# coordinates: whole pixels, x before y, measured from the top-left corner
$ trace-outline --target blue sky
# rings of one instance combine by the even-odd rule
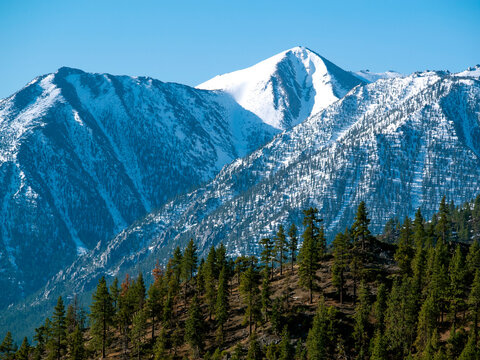
[[[307,46],[347,70],[369,69],[373,71],[396,70],[405,73],[428,69],[444,69],[459,71],[480,62],[480,0],[460,0],[454,1],[406,0],[305,1],[260,0],[224,1],[197,0],[193,1],[99,0],[94,1],[0,0],[0,98],[10,95],[38,75],[54,71],[61,66],[77,67],[87,71],[134,75],[147,75],[163,80],[195,85],[216,75],[246,67],[286,49],[299,45]]]

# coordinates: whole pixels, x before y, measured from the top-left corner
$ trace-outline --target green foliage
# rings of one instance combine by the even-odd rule
[[[220,273],[219,278],[219,284],[217,294],[216,302],[215,315],[217,323],[217,340],[221,345],[224,340],[224,326],[228,319],[229,311],[228,287],[227,276],[226,272],[227,272],[225,265],[224,265]]]
[[[106,348],[110,339],[110,333],[109,328],[113,322],[114,310],[111,297],[107,287],[105,278],[103,276],[99,281],[97,288],[93,296],[92,304],[90,308],[91,330],[91,334],[93,338],[95,349],[100,350],[101,348],[102,358],[105,358]]]
[[[345,277],[348,266],[350,261],[349,246],[349,240],[347,235],[342,233],[338,233],[335,238],[333,242],[333,255],[332,276],[333,284],[337,289],[339,295],[340,303],[344,304],[343,303],[343,299],[345,282]]]
[[[259,318],[260,311],[259,290],[258,286],[259,280],[259,275],[257,271],[252,264],[241,276],[240,286],[239,288],[241,296],[242,294],[243,302],[246,306],[244,322],[249,324],[249,334],[252,335],[252,326]]]
[[[77,325],[73,332],[68,335],[68,350],[69,356],[67,357],[71,360],[82,360],[87,359],[87,352],[85,348],[84,340],[84,336],[80,326]]]
[[[369,291],[365,283],[362,283],[360,287],[359,296],[359,301],[355,309],[354,320],[354,326],[353,337],[355,341],[355,348],[358,354],[366,354],[368,347],[368,341],[370,337],[370,327],[369,318],[371,307],[369,297]]]
[[[322,257],[325,250],[325,240],[323,230],[319,226],[322,220],[323,219],[318,218],[318,209],[314,208],[310,208],[304,211],[304,216],[303,225],[305,226],[305,230],[302,236],[303,240],[299,254],[299,273],[300,285],[308,289],[309,290],[310,304],[313,300],[313,293],[316,277],[316,272],[319,268],[319,262]]]
[[[15,353],[17,350],[17,346],[14,344],[11,332],[9,331],[8,331],[5,337],[0,345],[0,351],[1,359],[4,360],[14,360],[15,358]]]
[[[413,237],[412,224],[410,218],[406,217],[403,225],[400,231],[400,235],[397,250],[395,254],[395,258],[400,268],[401,273],[405,275],[411,275],[411,265],[414,254],[413,241]]]
[[[335,321],[336,314],[334,308],[330,307],[326,307],[323,299],[320,299],[316,314],[314,318],[312,326],[308,333],[306,345],[307,355],[308,359],[322,360],[329,358],[329,354],[333,354],[335,335],[335,330],[336,328]]]
[[[280,275],[284,274],[283,273],[283,265],[287,258],[286,254],[288,250],[287,245],[287,241],[283,225],[280,225],[274,239],[274,248],[275,260],[279,263],[280,271]]]
[[[194,357],[198,358],[204,346],[204,319],[202,314],[198,297],[195,294],[192,300],[188,309],[188,315],[187,319],[185,323],[185,340],[190,346],[192,350]]]
[[[274,244],[270,238],[262,238],[260,241],[260,245],[262,246],[261,259],[261,260],[264,265],[267,272],[270,272],[270,276],[273,275],[273,264],[275,256],[274,255]]]
[[[246,360],[261,360],[262,358],[262,351],[255,332],[253,332],[250,336],[248,352],[247,355]]]
[[[293,272],[293,266],[296,259],[296,256],[298,244],[298,230],[295,224],[293,223],[292,223],[289,229],[288,234],[289,238],[288,239],[288,249],[290,253],[290,256],[291,268]]]

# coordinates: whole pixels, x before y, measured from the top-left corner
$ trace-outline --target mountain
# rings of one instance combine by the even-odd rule
[[[108,74],[92,74],[69,68],[61,68],[55,73],[36,78],[19,92],[0,102],[0,191],[2,219],[0,230],[0,286],[4,290],[0,305],[5,305],[41,287],[51,276],[102,241],[106,241],[135,221],[179,194],[187,191],[212,178],[224,165],[254,150],[272,138],[278,131],[265,123],[255,115],[239,106],[228,94],[197,89],[175,83],[166,83],[146,77],[113,76]]]
[[[380,79],[386,79],[405,76],[401,74],[392,70],[387,71],[382,73],[377,73],[371,72],[368,70],[361,70],[356,72],[352,72],[352,74],[361,80],[367,83],[375,82],[376,81]]]
[[[477,64],[476,66],[470,67],[466,70],[455,74],[456,76],[463,77],[480,77],[480,64]]]
[[[268,124],[278,129],[284,130],[300,123],[311,115],[316,113],[330,105],[342,97],[355,86],[365,83],[365,81],[340,68],[328,60],[305,47],[296,47],[280,53],[248,68],[230,73],[218,76],[197,86],[201,89],[220,90],[229,94],[243,107],[255,114]]]
[[[81,293],[90,290],[101,275],[120,276],[126,273],[149,272],[157,260],[164,261],[177,245],[183,246],[190,238],[194,238],[201,254],[205,254],[209,247],[223,242],[231,255],[258,253],[258,239],[265,236],[272,236],[278,225],[293,222],[301,226],[302,210],[310,206],[318,206],[329,239],[352,222],[359,201],[366,201],[371,219],[371,230],[378,234],[390,217],[412,216],[419,206],[426,217],[431,216],[444,196],[458,204],[473,198],[480,192],[480,120],[480,81],[475,78],[460,78],[445,72],[423,72],[400,78],[383,79],[354,89],[339,101],[289,131],[281,133],[265,146],[225,167],[214,179],[203,186],[166,204],[118,234],[113,240],[100,244],[91,252],[57,275],[37,297],[37,301],[61,293]]]

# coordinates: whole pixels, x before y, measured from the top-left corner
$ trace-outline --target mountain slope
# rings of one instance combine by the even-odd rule
[[[380,79],[386,79],[398,77],[402,77],[403,75],[397,72],[391,70],[381,73],[375,73],[371,72],[368,70],[359,70],[361,71],[352,72],[353,75],[367,83],[375,82],[376,81]]]
[[[480,80],[472,78],[461,78],[438,72],[427,72],[406,77],[382,80],[353,90],[342,99],[288,132],[280,134],[264,147],[226,167],[208,184],[167,204],[122,232],[111,241],[101,244],[51,281],[39,299],[53,293],[88,291],[101,274],[118,275],[151,269],[157,259],[164,260],[177,245],[181,245],[191,238],[195,239],[201,253],[220,242],[225,244],[230,254],[258,252],[258,238],[271,236],[279,224],[300,223],[302,209],[312,205],[319,208],[329,238],[352,221],[356,205],[362,200],[366,201],[372,219],[371,229],[378,233],[390,216],[412,216],[419,206],[427,218],[436,210],[442,196],[460,203],[477,195],[480,191],[478,180],[480,173]]]
[[[153,209],[160,207],[165,201],[210,179],[226,164],[252,151],[273,137],[277,130],[263,123],[258,117],[239,106],[228,94],[211,92],[171,83],[164,83],[150,78],[89,74],[76,69],[61,68],[58,72],[37,78],[16,94],[0,102],[0,200],[3,220],[0,229],[0,270],[3,274],[0,283],[4,292],[0,305],[4,305],[42,286],[48,278],[96,245],[100,241],[105,241]]]
[[[350,90],[357,85],[364,83],[364,81],[338,67],[323,57],[304,47],[296,47],[280,53],[249,68],[218,76],[197,86],[197,88],[215,90],[221,90],[232,95],[241,106],[257,115],[268,124],[278,129],[287,129],[302,122],[309,116],[318,112],[344,96]]]

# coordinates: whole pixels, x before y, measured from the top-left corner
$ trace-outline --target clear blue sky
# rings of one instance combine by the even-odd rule
[[[480,62],[480,0],[394,0],[361,0],[343,1],[297,0],[215,1],[205,0],[183,1],[109,0],[81,1],[59,0],[0,0],[0,98],[10,95],[38,75],[54,71],[61,66],[77,67],[87,71],[134,75],[147,75],[163,80],[195,85],[216,75],[246,67],[288,48],[299,45],[307,46],[347,70],[369,69],[373,71],[396,70],[405,73],[428,69],[444,69],[459,71]]]

